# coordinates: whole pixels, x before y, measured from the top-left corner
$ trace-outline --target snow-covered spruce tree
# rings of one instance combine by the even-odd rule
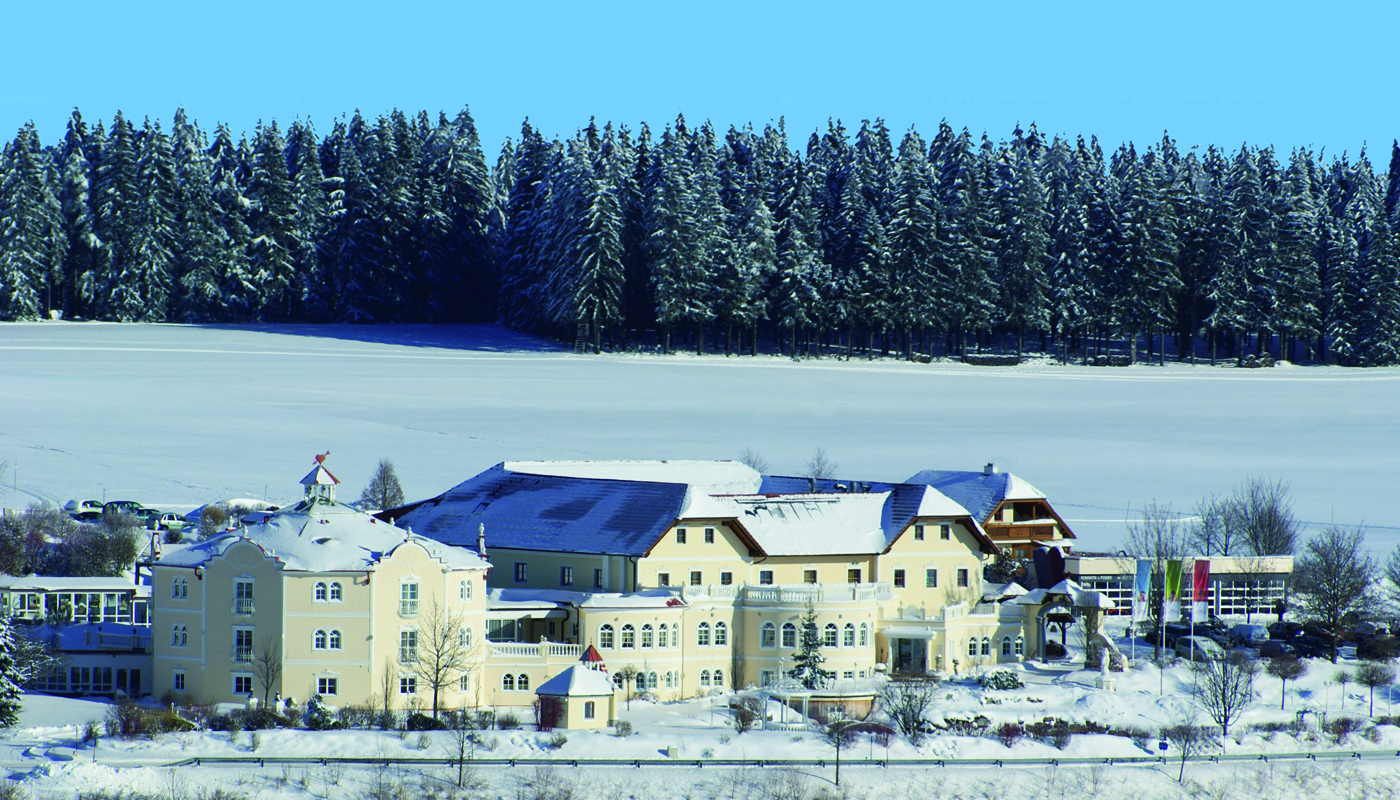
[[[960,353],[966,353],[966,335],[984,331],[989,328],[995,306],[996,286],[992,277],[996,257],[988,234],[991,224],[984,172],[978,153],[973,150],[970,134],[965,128],[960,135],[948,142],[939,142],[941,163],[936,163],[939,198],[944,229],[941,236],[948,245],[947,252],[949,285],[944,291],[950,299],[946,317]]]
[[[134,285],[137,273],[128,271],[128,263],[132,257],[132,242],[139,219],[140,205],[137,168],[138,148],[135,130],[119,111],[113,119],[111,133],[102,149],[100,161],[95,165],[92,198],[96,234],[102,244],[95,276],[93,313],[100,318],[120,320],[117,303],[141,291]]]
[[[494,190],[475,122],[468,108],[464,107],[450,123],[451,141],[449,146],[438,151],[436,155],[441,159],[434,171],[442,180],[443,211],[448,219],[449,235],[441,249],[445,284],[450,297],[459,298],[446,309],[447,319],[493,319],[495,294],[492,245],[489,238],[494,201]]]
[[[292,319],[296,299],[295,274],[295,255],[299,248],[295,231],[296,215],[292,181],[288,171],[284,140],[275,121],[269,125],[261,126],[255,136],[252,153],[252,167],[246,195],[251,204],[250,227],[253,238],[250,252],[253,284],[260,288],[258,315],[260,320],[284,322]]]
[[[683,322],[692,322],[700,326],[710,315],[706,269],[706,249],[709,244],[709,234],[700,229],[698,208],[700,204],[694,167],[689,154],[691,134],[681,117],[674,128],[666,128],[654,155],[647,221],[649,259],[651,266],[651,280],[657,320],[663,327],[663,352],[669,352],[673,326]]]
[[[1033,124],[1028,137],[1017,127],[1011,147],[1002,154],[996,166],[994,196],[996,217],[997,267],[999,295],[998,310],[1000,319],[1017,337],[1017,355],[1023,351],[1026,331],[1044,330],[1048,321],[1046,267],[1049,243],[1046,201],[1038,161],[1044,148]]]
[[[1277,239],[1277,263],[1274,279],[1277,284],[1275,319],[1280,334],[1289,340],[1280,348],[1283,359],[1294,360],[1297,339],[1309,341],[1318,334],[1320,327],[1320,301],[1321,287],[1318,277],[1317,253],[1318,241],[1318,208],[1311,180],[1311,153],[1299,150],[1293,153],[1279,193],[1275,196],[1272,211],[1276,221]]]
[[[0,616],[0,728],[12,727],[17,721],[21,705],[22,690],[20,685],[22,677],[16,657],[15,637],[20,635],[14,632],[10,618],[6,616]]]
[[[810,177],[811,167],[793,158],[784,168],[779,179],[779,198],[780,217],[776,222],[775,240],[777,277],[773,285],[771,300],[778,327],[787,330],[792,342],[792,355],[797,356],[798,338],[805,332],[811,342],[813,330],[823,324],[821,288],[824,284],[825,265],[821,258],[819,222],[813,196],[815,181]]]
[[[54,290],[62,278],[62,266],[68,241],[62,230],[62,208],[53,190],[56,179],[49,161],[43,152],[32,123],[26,123],[0,161],[0,319],[36,319],[46,314],[59,298]]]
[[[799,681],[810,690],[820,688],[835,677],[835,673],[821,668],[825,660],[821,652],[822,643],[816,621],[816,613],[813,606],[810,602],[800,623],[799,644],[798,651],[793,657],[795,665],[789,672],[789,676]]]
[[[577,322],[587,326],[594,352],[601,352],[602,328],[614,325],[621,320],[624,277],[622,234],[624,222],[617,192],[595,171],[589,171],[586,187],[586,207],[578,245],[578,271],[573,290],[572,304]]]
[[[1083,327],[1088,289],[1082,268],[1085,225],[1082,186],[1076,174],[1077,165],[1073,151],[1066,140],[1056,138],[1043,160],[1042,170],[1047,199],[1047,258],[1050,263],[1047,295],[1048,323],[1058,339],[1061,357],[1068,359],[1072,337],[1078,338]]]
[[[1182,286],[1176,271],[1176,229],[1171,207],[1162,195],[1161,188],[1167,181],[1162,159],[1151,150],[1141,159],[1132,158],[1129,146],[1130,157],[1123,166],[1122,176],[1118,183],[1118,214],[1123,247],[1116,316],[1129,339],[1130,358],[1135,361],[1138,336],[1145,332],[1150,337],[1169,328],[1174,318],[1176,298]]]
[[[310,124],[298,121],[289,127],[287,141],[288,164],[291,171],[293,218],[291,226],[294,270],[292,293],[296,319],[321,323],[329,319],[330,300],[327,294],[327,282],[320,247],[326,224],[328,208],[325,176],[320,161],[315,131]]]
[[[224,233],[218,222],[218,209],[213,200],[211,159],[206,152],[203,134],[188,121],[183,110],[178,110],[172,132],[172,148],[175,167],[176,257],[172,319],[187,323],[205,323],[221,321],[224,316],[220,281]]]
[[[63,142],[56,157],[59,172],[57,194],[63,210],[64,230],[68,240],[63,269],[61,307],[66,317],[86,316],[94,295],[93,281],[99,243],[95,234],[90,198],[90,180],[91,164],[86,153],[91,141],[88,129],[76,108],[69,121]]]
[[[244,322],[255,319],[259,304],[259,288],[253,281],[253,272],[249,257],[253,235],[248,223],[250,202],[245,195],[246,179],[251,170],[244,158],[246,146],[234,145],[229,127],[221,124],[217,129],[208,153],[212,167],[211,182],[217,227],[223,231],[216,263],[220,265],[218,278],[219,292],[224,302],[223,321]]]
[[[120,321],[164,322],[170,304],[176,264],[177,231],[174,205],[176,184],[175,166],[169,138],[162,132],[158,123],[153,124],[148,121],[143,126],[137,158],[137,193],[131,215],[134,225],[129,240],[129,246],[114,293],[109,299],[112,315]]]

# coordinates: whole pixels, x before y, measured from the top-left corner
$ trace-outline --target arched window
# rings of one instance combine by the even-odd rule
[[[667,624],[663,623],[659,625],[658,632],[658,647],[664,648],[668,646],[668,628]]]
[[[653,647],[654,633],[652,625],[648,624],[644,624],[641,628],[640,646],[644,648],[649,648]]]
[[[842,633],[842,647],[852,648],[856,646],[856,630],[854,624],[849,622],[844,625]]]
[[[459,631],[459,645],[462,649],[466,649],[472,647],[472,631],[470,627],[464,626]]]
[[[635,628],[630,624],[624,624],[621,630],[621,648],[635,648]]]
[[[824,626],[822,645],[825,647],[837,647],[838,643],[838,630],[835,623],[828,623]]]
[[[462,580],[459,585],[459,600],[463,601],[467,600],[468,596],[467,593],[468,591],[467,587],[468,585],[466,580]]]
[[[603,649],[613,649],[614,645],[614,630],[611,625],[606,624],[600,627],[598,637],[599,647]]]
[[[859,646],[863,648],[869,646],[869,630],[866,623],[862,622],[859,627]]]
[[[530,683],[529,676],[526,674],[520,674],[517,679],[517,689],[520,691],[528,691]]]
[[[325,630],[316,630],[313,637],[313,649],[319,650],[323,650],[327,648],[328,637]]]
[[[187,580],[182,577],[176,577],[172,583],[172,599],[179,599],[187,598],[188,586]]]
[[[341,650],[343,637],[341,632],[338,630],[332,630],[329,634],[329,649],[334,650]]]
[[[514,683],[514,675],[507,673],[502,676],[502,687],[503,691],[514,691],[515,686]]]
[[[782,627],[782,647],[787,648],[796,648],[797,644],[796,625],[790,622],[785,622]]]
[[[727,626],[725,622],[721,621],[716,621],[714,629],[714,644],[717,646],[727,646]]]
[[[679,640],[680,638],[680,626],[678,622],[672,626],[670,644],[671,648],[676,648],[680,646]]]
[[[323,582],[317,582],[314,586],[314,600],[320,602],[325,602],[328,598],[328,593],[327,584]]]
[[[770,621],[764,623],[761,627],[760,646],[764,648],[772,648],[776,647],[776,625]]]
[[[1001,656],[1008,656],[1012,655],[1012,639],[1008,636],[1003,636],[1001,642]]]
[[[333,582],[330,584],[329,595],[329,600],[332,602],[341,602],[343,598],[343,590],[341,582]]]
[[[991,639],[988,637],[983,637],[981,641],[981,655],[986,656],[991,656]]]
[[[716,669],[713,674],[713,685],[719,688],[723,688],[723,670],[719,669]]]
[[[1024,641],[1023,637],[1018,635],[1015,641],[1014,650],[1016,656],[1023,656],[1024,646]]]
[[[676,685],[675,674],[672,670],[665,673],[665,687],[668,689],[674,689]]]
[[[708,622],[702,622],[698,624],[697,633],[697,645],[704,646],[710,645],[710,627]]]
[[[183,625],[174,625],[172,631],[172,646],[181,647],[187,646],[187,626]]]
[[[976,636],[968,640],[968,656],[976,656],[978,652],[977,648],[978,644]]]
[[[626,679],[621,673],[613,673],[613,683],[620,689],[626,689]]]
[[[708,688],[710,685],[710,670],[703,670],[700,675],[699,686]]]
[[[654,690],[659,687],[658,676],[658,672],[652,671],[647,673],[646,680],[648,690]]]

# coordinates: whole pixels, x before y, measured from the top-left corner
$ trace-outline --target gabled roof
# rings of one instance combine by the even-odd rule
[[[612,680],[603,673],[580,664],[576,664],[565,669],[536,688],[536,695],[582,697],[612,696],[615,690]]]
[[[980,522],[985,520],[1003,500],[1045,499],[1045,495],[1029,483],[1010,473],[998,472],[926,470],[911,476],[906,482],[931,486],[960,504]]]
[[[336,485],[340,483],[336,477],[332,474],[319,462],[299,483],[303,485]]]
[[[399,514],[397,521],[444,543],[475,547],[479,525],[484,523],[488,547],[563,552],[644,555],[682,513],[689,488],[685,484],[636,480],[603,479],[518,472],[502,462],[433,499],[380,514]]]

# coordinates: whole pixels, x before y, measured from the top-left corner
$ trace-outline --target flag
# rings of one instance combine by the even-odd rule
[[[1132,620],[1137,623],[1149,619],[1149,610],[1150,580],[1152,565],[1152,561],[1148,559],[1138,559],[1136,565],[1136,575],[1133,589],[1132,612]]]
[[[1191,617],[1193,623],[1200,623],[1209,620],[1209,560],[1194,560],[1193,567],[1192,602]]]
[[[1177,622],[1180,618],[1180,598],[1182,563],[1180,559],[1165,561],[1163,612],[1163,618],[1165,622]]]

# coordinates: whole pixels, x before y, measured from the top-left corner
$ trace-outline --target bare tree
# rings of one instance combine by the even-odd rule
[[[1256,661],[1237,653],[1221,660],[1209,659],[1193,666],[1193,695],[1196,702],[1221,729],[1223,736],[1228,736],[1229,726],[1234,723],[1253,700],[1254,682],[1260,670]]]
[[[254,649],[252,667],[255,679],[264,689],[263,707],[267,708],[272,690],[278,683],[283,671],[283,660],[280,648],[280,642],[276,636],[270,634],[262,637]]]
[[[932,706],[937,695],[938,683],[935,678],[919,676],[906,678],[891,678],[879,690],[880,706],[902,734],[913,744],[917,745],[923,734],[922,728],[925,715]]]
[[[479,733],[470,723],[470,714],[464,709],[451,715],[447,739],[442,746],[448,755],[450,763],[457,767],[456,784],[457,788],[474,792],[484,788],[485,783],[478,774],[473,764],[477,749],[481,742]]]
[[[440,696],[449,686],[458,683],[471,664],[471,649],[465,641],[462,615],[443,607],[435,597],[424,607],[417,633],[416,659],[413,665],[414,673],[432,693],[432,712],[435,719],[439,716]]]
[[[1162,584],[1167,561],[1183,558],[1191,548],[1187,527],[1169,505],[1159,505],[1152,500],[1142,508],[1139,521],[1126,523],[1128,534],[1123,544],[1124,559],[1121,568],[1129,574],[1135,573],[1132,562],[1137,559],[1151,559],[1152,567],[1148,601],[1149,620],[1154,629],[1160,628],[1163,596]],[[1154,648],[1154,659],[1160,656],[1161,640],[1159,636]]]
[[[746,444],[738,458],[739,462],[762,474],[768,471],[769,465],[765,458],[755,451]]]
[[[757,726],[761,722],[763,711],[762,701],[757,698],[747,697],[731,701],[730,706],[733,726],[738,734],[746,732]]]
[[[613,674],[615,679],[619,679],[623,682],[627,692],[626,700],[628,709],[630,710],[630,700],[632,697],[634,681],[642,673],[634,666],[629,664],[615,670]]]
[[[394,694],[397,688],[398,677],[393,657],[389,656],[385,660],[385,666],[380,678],[382,692],[381,727],[388,729],[392,721],[391,714]]]
[[[359,502],[363,507],[377,509],[392,509],[404,504],[404,494],[391,461],[386,458],[381,458],[368,484],[363,490]]]
[[[206,539],[211,537],[223,530],[229,519],[229,514],[223,506],[218,504],[207,504],[201,510],[198,529],[200,538]]]
[[[1393,604],[1400,605],[1400,544],[1390,555],[1384,566],[1384,577],[1387,581],[1386,591]]]
[[[1159,734],[1160,738],[1176,748],[1180,764],[1179,768],[1178,783],[1184,782],[1184,768],[1189,758],[1204,750],[1208,746],[1209,740],[1208,730],[1195,724],[1193,715],[1188,715],[1182,722],[1175,725],[1163,727]]]
[[[1213,495],[1198,501],[1193,510],[1193,518],[1189,530],[1190,543],[1195,551],[1202,554],[1228,556],[1239,550],[1240,525],[1236,507],[1229,499]]]
[[[1241,532],[1246,550],[1254,556],[1289,555],[1294,554],[1301,526],[1293,513],[1288,484],[1280,480],[1271,481],[1256,477],[1249,477],[1242,485],[1236,488],[1232,500],[1242,523]]]
[[[1297,562],[1294,575],[1294,595],[1305,616],[1324,625],[1330,633],[1330,660],[1336,664],[1337,647],[1345,618],[1352,615],[1364,615],[1376,609],[1377,601],[1374,583],[1377,571],[1375,561],[1365,550],[1364,535],[1360,529],[1349,532],[1332,526],[1307,542],[1302,556]]]
[[[1374,690],[1379,687],[1388,687],[1394,684],[1396,679],[1396,671],[1394,666],[1388,663],[1380,661],[1365,661],[1356,669],[1354,679],[1357,684],[1367,687],[1369,691],[1369,707],[1368,716],[1374,716]]]
[[[812,456],[805,464],[806,477],[819,480],[834,478],[839,465],[831,459],[823,448],[817,447]]]
[[[1295,680],[1302,677],[1307,671],[1307,663],[1291,655],[1284,654],[1270,659],[1265,668],[1269,675],[1281,680],[1281,700],[1280,709],[1285,711],[1286,699],[1286,685],[1288,680]]]

